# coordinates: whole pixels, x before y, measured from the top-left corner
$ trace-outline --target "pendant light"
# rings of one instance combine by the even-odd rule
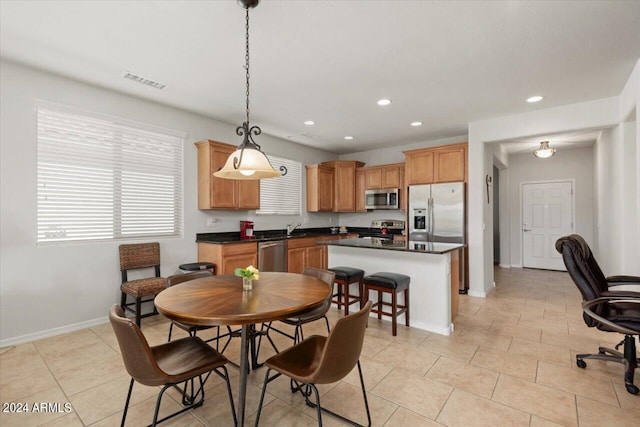
[[[552,148],[549,147],[549,141],[543,141],[541,142],[540,143],[540,147],[533,152],[534,155],[539,158],[547,158],[552,156],[556,154],[556,149]]]
[[[222,169],[212,174],[217,178],[251,180],[279,177],[287,172],[284,166],[279,167],[281,172],[275,170],[260,146],[254,141],[253,136],[261,135],[261,129],[257,126],[250,126],[249,115],[250,115],[249,98],[249,9],[258,5],[259,0],[237,0],[240,6],[246,9],[245,58],[246,84],[246,121],[236,129],[236,134],[243,137],[243,141],[237,148],[237,150],[230,155]]]

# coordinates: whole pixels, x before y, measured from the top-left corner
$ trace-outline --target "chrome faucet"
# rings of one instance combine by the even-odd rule
[[[301,226],[301,223],[296,224],[298,225],[287,224],[287,236],[290,236],[293,231],[298,227]]]

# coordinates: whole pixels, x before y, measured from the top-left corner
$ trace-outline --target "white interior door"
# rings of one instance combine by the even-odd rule
[[[523,267],[566,271],[561,255],[555,250],[555,243],[558,238],[573,232],[573,183],[569,181],[556,182],[523,184],[522,191],[523,212],[522,227],[523,261]]]

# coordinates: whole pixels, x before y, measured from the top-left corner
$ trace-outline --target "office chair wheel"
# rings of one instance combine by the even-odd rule
[[[627,384],[625,385],[628,392],[635,395],[639,393],[640,391],[640,389],[636,386],[632,384]]]
[[[586,363],[583,359],[577,359],[576,362],[576,364],[578,367],[583,369],[586,368],[587,364]]]

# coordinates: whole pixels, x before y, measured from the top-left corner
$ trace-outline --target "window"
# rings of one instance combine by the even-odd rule
[[[151,128],[145,125],[39,102],[37,110],[37,242],[93,241],[130,238],[177,237],[182,236],[182,156],[184,136],[172,131]]]
[[[301,215],[301,172],[302,166],[300,162],[272,156],[267,156],[275,169],[277,170],[282,166],[286,167],[287,171],[286,175],[278,178],[266,179],[260,181],[260,209],[255,213],[260,214],[283,215]]]

